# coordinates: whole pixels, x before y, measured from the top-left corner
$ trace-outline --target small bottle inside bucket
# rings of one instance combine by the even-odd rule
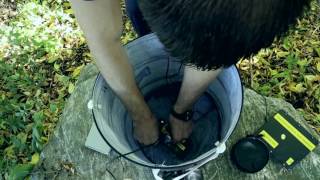
[[[172,137],[171,135],[171,131],[169,123],[168,123],[163,120],[161,120],[159,124],[159,131],[160,133],[159,142],[162,143],[168,147],[175,155],[181,159],[182,159],[188,154],[188,150],[191,148],[187,148],[191,145],[191,143],[190,139],[183,139],[183,140],[179,142],[175,142]]]
[[[146,101],[153,112],[159,121],[160,133],[159,143],[147,148],[142,148],[142,152],[149,161],[156,164],[167,165],[177,165],[193,159],[215,147],[214,143],[220,140],[220,123],[221,117],[213,97],[209,93],[205,93],[195,104],[192,111],[194,112],[192,120],[194,124],[192,133],[188,139],[177,143],[173,142],[171,135],[170,126],[168,122],[169,113],[171,108],[174,103],[179,92],[180,83],[172,83],[160,87],[152,91],[145,96]]]

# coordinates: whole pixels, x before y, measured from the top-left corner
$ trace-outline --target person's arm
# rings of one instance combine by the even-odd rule
[[[193,67],[187,66],[186,66],[184,71],[184,75],[182,85],[176,102],[173,108],[178,113],[183,113],[190,109],[191,107],[202,94],[206,91],[209,86],[216,78],[220,73],[222,71],[222,67],[216,70],[205,71],[199,70]]]
[[[216,69],[218,70],[204,71],[198,70],[192,67],[186,66],[184,71],[184,75],[182,85],[176,102],[173,108],[175,112],[181,114],[191,109],[192,106],[198,99],[207,89],[210,83],[216,79],[220,72],[221,72],[222,68]],[[172,134],[175,141],[180,141],[180,140],[188,138],[192,131],[192,121],[185,122],[175,118],[174,116],[170,115],[169,119],[170,121]]]
[[[122,31],[122,17],[120,4],[120,0],[96,0],[92,1],[76,0],[71,0],[72,7],[75,13],[76,18],[82,30],[83,30],[89,46],[97,65],[104,78],[112,89],[123,102],[133,118],[135,126],[135,136],[141,143],[150,144],[156,141],[158,137],[157,123],[139,90],[134,79],[134,73],[120,42],[120,38]]]

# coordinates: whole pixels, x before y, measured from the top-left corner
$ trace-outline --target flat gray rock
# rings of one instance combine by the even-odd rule
[[[99,180],[104,179],[112,179],[112,176],[105,170],[107,169],[114,174],[117,180],[120,179],[152,179],[152,175],[149,170],[140,166],[137,166],[123,159],[123,158],[115,160],[113,159],[118,156],[116,155],[107,156],[96,152],[85,147],[85,142],[93,121],[91,110],[88,109],[87,105],[91,97],[96,76],[99,72],[94,65],[87,65],[84,69],[80,76],[75,89],[65,106],[64,112],[56,129],[49,142],[46,146],[41,154],[41,163],[38,167],[34,169],[33,175],[33,179],[95,179]]]
[[[274,114],[281,109],[285,111],[318,139],[320,139],[318,134],[313,130],[310,127],[299,113],[295,110],[291,104],[283,100],[274,98],[264,97],[249,89],[245,89],[244,96],[244,102],[240,121],[237,126],[231,137],[227,142],[227,150],[224,155],[206,165],[202,168],[206,180],[211,180],[212,179],[217,180],[236,179],[240,180],[245,179],[260,180],[265,179],[272,180],[276,179],[287,180],[307,180],[305,179],[313,180],[320,179],[320,150],[319,146],[297,165],[290,170],[283,168],[280,164],[269,161],[268,165],[260,172],[253,174],[242,173],[231,164],[229,156],[231,148],[231,145],[235,144],[238,140],[248,135],[253,134],[266,122],[266,107],[267,109],[267,119],[271,119]]]
[[[94,65],[89,65],[84,68],[79,79],[75,90],[66,104],[63,114],[57,127],[49,142],[44,149],[41,155],[41,162],[33,171],[32,179],[113,179],[110,173],[114,175],[116,179],[148,180],[153,179],[150,169],[136,165],[122,158],[114,160],[117,155],[106,156],[89,149],[84,146],[85,142],[93,121],[91,112],[87,106],[88,102],[91,98],[91,94],[95,79],[98,71]],[[240,120],[236,129],[227,143],[227,150],[223,155],[207,164],[202,169],[205,179],[209,180],[213,179],[217,180],[238,179],[252,179],[256,180],[263,179],[309,179],[314,180],[319,178],[320,174],[320,148],[318,147],[301,162],[290,171],[286,170],[279,165],[270,161],[266,167],[258,173],[254,174],[246,174],[239,171],[232,166],[229,159],[229,152],[231,145],[241,138],[253,133],[265,123],[266,109],[266,104],[268,111],[268,117],[270,117],[279,110],[282,109],[292,116],[319,139],[319,136],[312,131],[299,114],[290,104],[282,100],[273,98],[265,98],[251,90],[245,88],[244,97],[244,105]]]

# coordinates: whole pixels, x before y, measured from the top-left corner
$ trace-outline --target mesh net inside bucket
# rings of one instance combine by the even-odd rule
[[[236,67],[233,66],[224,70],[215,81],[211,83],[207,91],[197,102],[194,106],[194,117],[195,125],[191,138],[194,144],[189,154],[183,159],[174,157],[162,147],[155,147],[126,156],[126,158],[138,164],[154,168],[160,168],[170,170],[174,170],[190,167],[205,160],[216,153],[215,143],[218,141],[223,144],[231,134],[235,127],[240,115],[242,104],[242,88],[240,78]],[[172,104],[175,100],[183,74],[183,67],[179,61],[168,56],[162,45],[155,36],[151,34],[138,39],[131,43],[125,46],[126,51],[135,73],[137,83],[148,104],[158,119],[167,119]],[[139,148],[139,145],[133,137],[133,131],[132,122],[126,109],[118,98],[112,91],[102,77],[98,75],[93,92],[93,113],[96,125],[101,135],[108,144],[117,152],[121,154],[125,154]]]
[[[208,93],[204,93],[193,106],[193,115],[192,119],[193,123],[193,129],[192,133],[188,139],[187,145],[182,147],[183,151],[179,152],[175,151],[180,146],[175,146],[171,147],[162,141],[153,146],[143,149],[142,151],[147,158],[153,163],[167,165],[176,165],[191,160],[215,147],[215,142],[220,141],[220,125],[221,115],[213,97]],[[158,120],[162,120],[168,124],[168,120],[170,109],[174,104],[178,95],[181,83],[179,82],[170,82],[148,93],[145,97],[147,103]]]

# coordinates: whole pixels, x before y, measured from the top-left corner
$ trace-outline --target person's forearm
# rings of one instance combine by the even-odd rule
[[[126,53],[124,51],[119,40],[114,39],[116,40],[97,39],[94,44],[90,48],[92,53],[95,59],[97,65],[101,73],[111,88],[123,102],[130,113],[133,119],[137,121],[149,118],[152,114],[149,109],[135,82],[134,76],[132,68],[127,59]]]
[[[173,108],[178,113],[183,113],[191,108],[191,107],[197,100],[207,89],[210,83],[218,76],[222,69],[221,68],[217,70],[207,71],[200,71],[192,67],[186,66],[184,72],[183,82],[179,93],[178,98]]]
[[[133,70],[120,43],[120,36],[122,32],[122,16],[120,2],[119,0],[96,0],[92,1],[76,0],[70,0],[78,22],[87,40],[91,52],[102,75],[116,95],[120,98],[133,119],[134,135],[139,142],[147,145],[155,142],[158,138],[157,123],[145,102],[135,82]]]

